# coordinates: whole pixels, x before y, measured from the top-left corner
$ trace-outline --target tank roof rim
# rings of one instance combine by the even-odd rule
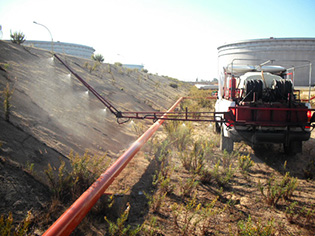
[[[231,46],[234,45],[239,45],[249,43],[265,42],[286,41],[314,41],[315,44],[315,38],[313,37],[302,37],[282,38],[275,38],[271,37],[269,38],[251,39],[234,41],[227,43],[224,44],[218,47],[217,50],[219,50],[225,47]]]

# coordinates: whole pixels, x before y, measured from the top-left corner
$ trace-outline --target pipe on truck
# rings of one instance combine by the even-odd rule
[[[154,133],[161,126],[164,121],[163,119],[159,119],[128,148],[101,176],[79,197],[54,223],[43,235],[46,236],[55,236],[59,235],[61,236],[70,235],[72,231],[76,228],[90,210],[95,204],[105,191],[124,168],[140,149]],[[163,118],[167,117],[167,113],[173,111],[178,104],[182,101],[183,97],[180,97],[174,104],[162,117]]]

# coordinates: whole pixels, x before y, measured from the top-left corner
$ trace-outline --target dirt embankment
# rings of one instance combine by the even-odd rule
[[[115,116],[104,110],[104,105],[97,100],[74,76],[69,77],[69,72],[58,60],[53,60],[51,54],[47,51],[15,45],[11,43],[0,41],[0,62],[4,70],[0,70],[0,89],[2,91],[7,82],[15,89],[11,100],[12,108],[11,122],[49,146],[66,156],[72,148],[81,154],[88,148],[90,152],[102,155],[106,152],[114,156],[122,149],[126,148],[136,137],[133,127],[117,125]],[[166,110],[180,96],[187,92],[187,85],[167,78],[124,68],[119,66],[102,63],[98,64],[91,60],[86,60],[74,57],[59,55],[77,74],[83,78],[103,96],[121,111],[141,111]],[[177,88],[170,87],[171,83],[179,84]]]

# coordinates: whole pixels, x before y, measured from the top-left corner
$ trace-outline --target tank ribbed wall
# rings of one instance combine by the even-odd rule
[[[58,42],[53,42],[53,48],[54,52],[61,53],[65,53],[65,54],[74,56],[82,58],[91,59],[91,57],[95,51],[96,50],[92,47],[84,45],[71,43],[67,43],[56,41]],[[42,41],[28,40],[23,43],[23,45],[35,47],[51,51],[52,47],[52,42],[50,41]]]
[[[233,64],[258,64],[270,60],[276,60],[275,65],[280,65],[289,68],[293,66],[300,66],[312,63],[312,74],[311,83],[314,87],[315,81],[315,38],[270,38],[268,39],[261,39],[241,41],[226,44],[218,47],[218,53],[219,77],[222,72],[222,68],[231,63],[233,59],[249,59],[247,60],[234,60]],[[294,84],[297,86],[309,86],[309,66],[304,66],[306,67],[295,69],[295,79]]]

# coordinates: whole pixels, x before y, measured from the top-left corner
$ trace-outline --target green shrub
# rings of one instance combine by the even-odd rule
[[[21,32],[14,32],[13,34],[10,30],[10,34],[11,42],[19,45],[25,42],[26,38],[25,40],[25,35]]]
[[[285,214],[288,219],[290,222],[294,222],[299,215],[297,210],[296,207],[298,203],[295,201],[293,202],[287,207],[286,206]]]
[[[74,154],[72,150],[68,156],[70,161],[71,166],[71,170],[67,170],[65,166],[65,162],[62,161],[60,166],[58,170],[58,175],[56,176],[50,163],[45,171],[46,176],[47,175],[52,192],[55,198],[62,202],[68,202],[74,200],[80,196],[87,188],[91,186],[94,182],[109,165],[109,160],[106,155],[101,157],[91,156],[87,151],[82,157],[77,154]]]
[[[111,68],[110,64],[108,64],[107,69],[107,73],[111,73]]]
[[[196,198],[195,194],[187,203],[186,205],[174,203],[171,207],[175,226],[180,233],[180,235],[192,235],[195,233],[197,226],[198,221],[197,220],[197,215],[201,207],[201,204],[197,204]]]
[[[92,57],[92,59],[96,61],[101,63],[104,62],[104,58],[103,55],[99,54],[94,54],[90,57]]]
[[[146,198],[148,199],[148,203],[150,208],[155,213],[159,212],[160,208],[164,206],[165,200],[165,198],[167,194],[167,192],[164,192],[160,190],[158,190],[155,194],[151,195],[145,193]]]
[[[212,155],[211,143],[207,140],[202,138],[197,140],[193,143],[193,146],[191,152],[180,152],[180,159],[183,165],[186,170],[191,171],[195,174],[201,174],[204,169],[205,169],[206,159],[210,159]]]
[[[191,136],[192,127],[190,123],[185,124],[177,121],[172,121],[165,123],[163,127],[167,131],[169,139],[172,140],[172,143],[180,152],[185,150],[188,146],[192,139]]]
[[[208,142],[204,142],[204,140],[196,140],[198,141],[194,142],[193,149],[191,153],[192,158],[193,156],[192,163],[192,169],[194,172],[194,173],[198,174],[204,169],[205,165],[205,160],[209,150]]]
[[[156,173],[153,177],[153,183],[152,181],[153,186],[156,186],[160,191],[164,193],[164,192],[168,193],[168,194],[172,192],[175,186],[172,184],[171,183],[171,176],[174,169],[173,167],[167,165],[166,160],[165,160],[161,162],[160,166],[160,170],[156,172]]]
[[[178,87],[178,84],[174,83],[170,83],[169,86],[175,89],[179,88]]]
[[[193,99],[185,100],[183,101],[183,105],[180,106],[183,107],[187,106],[189,111],[201,111],[206,109],[206,111],[209,111],[214,109],[215,100],[206,98],[210,96],[209,91],[205,90],[199,90],[194,86],[191,87],[191,88],[188,96],[192,98]]]
[[[242,173],[247,173],[254,164],[254,163],[251,159],[249,153],[246,157],[246,155],[239,155],[238,158],[238,166],[240,169]]]
[[[4,111],[4,117],[6,121],[9,121],[10,117],[10,109],[12,105],[11,105],[10,101],[14,92],[14,89],[10,89],[10,86],[8,82],[6,85],[6,86],[2,92],[1,92],[4,99],[3,103]]]
[[[210,235],[210,228],[214,225],[212,225],[215,221],[215,219],[218,215],[226,210],[227,206],[220,208],[215,208],[215,205],[218,199],[218,197],[209,203],[205,204],[204,206],[200,203],[197,202],[196,193],[192,198],[188,200],[186,204],[181,204],[175,203],[171,206],[174,223],[175,227],[178,231],[180,235]]]
[[[175,186],[171,184],[171,176],[175,168],[169,165],[169,159],[168,161],[171,152],[170,149],[169,139],[165,139],[160,145],[157,149],[155,156],[157,157],[159,165],[159,169],[155,174],[153,177],[153,183],[152,181],[153,186],[155,186],[163,193],[170,193],[173,191],[174,187]]]
[[[100,66],[100,62],[97,61],[93,64],[92,71],[94,71]],[[91,71],[90,72],[91,74]]]
[[[96,62],[92,65],[91,65],[87,62],[85,62],[84,67],[88,69],[89,73],[91,73],[97,69],[99,67],[100,63],[101,62],[95,61]]]
[[[213,179],[212,174],[212,172],[208,169],[204,168],[200,173],[199,175],[200,177],[200,181],[204,184],[210,184]]]
[[[234,152],[230,153],[229,153],[225,150],[224,150],[222,158],[222,165],[224,169],[229,167],[232,164],[232,160],[237,156]]]
[[[155,236],[160,234],[158,234],[159,230],[157,220],[157,218],[153,216],[150,219],[145,221],[143,225],[142,231],[140,231],[144,234],[142,235],[149,236]]]
[[[308,208],[305,206],[302,207],[298,206],[298,202],[294,201],[287,207],[286,206],[285,214],[290,223],[294,223],[299,224],[299,222],[303,222],[305,226],[306,222],[307,223],[311,224],[315,222],[315,205],[313,204],[312,204],[310,209],[306,209]]]
[[[33,175],[34,175],[34,163],[29,163],[31,162],[27,161],[25,168],[27,172],[28,172]]]
[[[219,160],[211,171],[211,176],[216,182],[220,187],[227,187],[232,179],[234,175],[234,169],[232,168],[232,164],[231,164],[227,167],[223,165],[219,164],[221,163],[220,160]]]
[[[280,181],[276,180],[275,176],[271,176],[267,181],[265,187],[259,180],[258,187],[259,189],[264,198],[268,204],[275,207],[280,199],[288,200],[293,194],[298,185],[297,180],[297,178],[290,177],[289,173],[287,172]]]
[[[206,108],[210,110],[214,109],[213,108],[214,102],[209,99],[208,99],[204,97],[205,98],[199,98],[197,99],[198,105],[202,108]]]
[[[246,221],[239,221],[237,225],[238,229],[238,235],[243,236],[250,236],[248,235],[257,236],[268,236],[275,235],[274,220],[274,219],[269,220],[267,223],[267,225],[262,225],[260,221],[259,221],[255,223],[252,220],[250,214],[248,218]]]
[[[121,65],[119,68],[118,66],[118,73],[122,75],[124,74],[124,69]]]
[[[128,218],[130,209],[130,205],[131,204],[127,203],[127,207],[125,210],[117,220],[116,223],[112,221],[111,221],[105,216],[104,218],[108,224],[108,231],[109,235],[114,236],[119,236],[136,235],[141,231],[142,227],[143,226],[137,226],[134,230],[133,228],[132,230],[130,225],[125,226],[125,224]]]
[[[137,78],[137,83],[139,86],[142,80],[142,77],[140,73]]]
[[[134,69],[128,68],[126,70],[126,74],[129,75],[134,71]]]
[[[191,195],[195,190],[199,184],[199,181],[196,180],[196,176],[192,177],[194,178],[190,178],[186,180],[180,179],[179,182],[179,187],[178,185],[180,192],[179,194],[182,198],[186,197],[190,197]]]
[[[304,174],[304,177],[307,179],[315,179],[315,159],[310,159],[312,160],[309,160],[306,166],[303,170]],[[309,154],[310,157],[312,155],[310,154]],[[311,153],[311,151],[309,152]]]
[[[155,86],[154,84],[155,89],[156,89],[160,88],[161,85],[160,81],[155,82]]]
[[[5,236],[11,236],[9,235],[19,236],[30,235],[27,233],[29,233],[32,215],[30,211],[28,211],[26,218],[19,223],[15,228],[13,225],[13,220],[12,213],[10,212],[7,218],[3,215],[1,215],[0,220],[0,235]]]
[[[4,215],[1,215],[0,220],[0,231],[1,235],[5,236],[9,236],[11,235],[11,231],[13,222],[12,212],[11,214],[11,211],[6,219]]]
[[[4,70],[6,71],[10,66],[8,63],[0,63],[0,67]]]
[[[160,171],[156,174],[153,176],[153,180],[152,184],[160,189],[160,191],[168,193],[171,193],[173,190],[175,186],[171,184],[171,177],[170,179],[171,174],[169,170],[172,168],[169,166],[166,167],[162,167]]]
[[[179,157],[182,164],[185,169],[189,171],[192,169],[192,156],[190,155],[186,152],[179,152]]]

